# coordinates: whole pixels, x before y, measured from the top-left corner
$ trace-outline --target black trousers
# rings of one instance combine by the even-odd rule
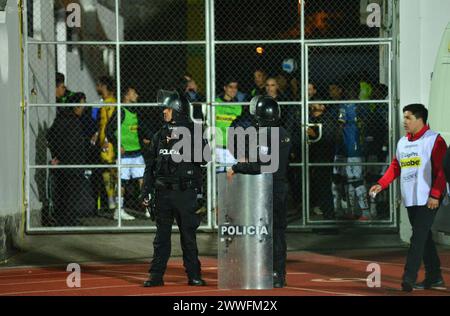
[[[93,197],[89,180],[84,177],[85,169],[54,169],[52,172],[52,196],[54,204],[54,212],[53,216],[57,226],[78,226],[82,224],[81,219],[85,217],[92,217],[95,213],[95,201]]]
[[[311,198],[310,201],[311,205],[311,209],[316,206],[319,206],[324,213],[324,219],[334,219],[334,210],[332,188],[332,177],[333,169],[329,167],[317,167],[311,169],[311,175],[310,179],[311,183],[310,194]]]
[[[435,244],[432,238],[432,233],[431,229],[437,212],[437,210],[432,210],[425,206],[416,206],[412,207],[407,207],[408,215],[412,228],[412,236],[410,240],[410,246],[408,252],[403,279],[404,280],[410,283],[416,282],[418,272],[423,261],[425,266],[426,278],[433,279],[437,278],[441,276],[440,261]]]
[[[287,225],[287,203],[288,183],[282,183],[274,182],[273,201],[273,271],[280,275],[286,275],[286,263],[287,251],[286,238],[285,234]]]
[[[154,250],[153,259],[151,263],[149,271],[152,276],[157,277],[161,277],[164,275],[171,252],[171,239],[172,225],[175,219],[179,228],[180,234],[180,239],[183,255],[183,261],[186,272],[189,278],[199,278],[201,274],[201,265],[198,256],[198,251],[196,239],[196,231],[200,223],[200,216],[195,214],[197,203],[197,192],[193,189],[188,189],[184,191],[163,189],[156,190],[156,212],[155,216],[157,229],[155,238],[153,242]]]

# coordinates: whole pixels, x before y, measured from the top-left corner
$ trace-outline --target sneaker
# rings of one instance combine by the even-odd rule
[[[359,217],[358,220],[359,221],[363,222],[371,220],[372,219],[368,216],[365,216],[363,215]]]
[[[414,287],[416,289],[422,290],[427,289],[436,289],[441,290],[441,289],[445,290],[446,288],[444,280],[441,278],[439,278],[434,281],[431,281],[427,279],[424,279],[424,281],[415,284]]]
[[[108,207],[111,211],[112,210],[116,208],[116,204],[114,200],[114,198],[108,198]]]
[[[146,208],[145,212],[145,216],[146,218],[150,218],[151,216],[147,208]]]
[[[122,220],[134,220],[135,218],[135,217],[125,212],[125,210],[121,210],[121,213],[119,209],[117,209],[114,214],[114,219],[117,220],[118,220],[119,216],[119,212],[120,212],[120,216]]]

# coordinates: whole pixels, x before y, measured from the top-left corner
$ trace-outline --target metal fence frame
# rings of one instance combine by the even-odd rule
[[[122,226],[120,215],[117,226],[75,227],[31,227],[30,192],[30,170],[35,169],[78,168],[70,165],[58,166],[34,165],[30,164],[30,109],[34,107],[53,107],[58,104],[30,104],[29,70],[28,50],[29,45],[62,44],[91,45],[110,45],[115,47],[116,51],[115,57],[117,93],[117,108],[121,108],[120,69],[120,50],[123,45],[204,45],[205,49],[206,93],[206,127],[215,127],[215,106],[219,105],[215,100],[216,83],[215,64],[215,53],[216,45],[239,44],[299,44],[301,52],[301,100],[297,102],[279,102],[286,105],[293,104],[300,105],[302,110],[301,134],[302,154],[302,162],[290,166],[301,168],[302,180],[302,225],[290,225],[287,229],[295,231],[309,229],[317,227],[334,227],[340,221],[310,221],[308,209],[309,203],[309,167],[322,164],[309,164],[307,156],[308,151],[305,134],[308,122],[308,102],[306,94],[308,85],[308,48],[314,46],[388,45],[391,56],[389,75],[389,121],[390,133],[389,140],[390,144],[389,153],[391,157],[396,147],[394,140],[397,134],[396,111],[396,82],[394,77],[396,69],[396,61],[393,57],[397,46],[396,39],[397,33],[396,22],[398,6],[396,0],[391,0],[394,8],[392,12],[394,22],[393,37],[389,38],[312,39],[305,39],[305,1],[301,1],[300,38],[295,40],[257,40],[221,41],[215,39],[215,0],[205,0],[205,41],[121,41],[119,31],[119,9],[120,0],[115,0],[116,41],[37,41],[28,39],[27,0],[23,2],[24,17],[23,21],[24,47],[23,61],[25,66],[24,74],[25,100],[25,114],[26,128],[24,132],[26,165],[25,190],[27,221],[26,230],[30,233],[83,232],[119,232],[142,231],[156,231],[156,226]],[[221,166],[215,162],[215,140],[213,136],[214,129],[208,129],[208,136],[211,143],[212,153],[212,162],[207,165],[207,222],[198,229],[205,231],[213,231],[217,228],[216,221],[215,206],[217,202],[216,193],[216,168]],[[397,189],[395,185],[389,192],[391,213],[389,221],[375,221],[368,224],[351,223],[356,226],[394,228],[398,227],[397,220]],[[81,167],[102,168],[117,168],[119,173],[122,167],[120,150],[117,155],[118,162],[114,165],[84,165]],[[117,111],[118,115],[118,140],[120,145],[120,131],[121,111]],[[388,103],[385,101],[358,101],[354,103]],[[136,106],[158,106],[154,103],[137,103]],[[120,175],[117,180],[118,188],[121,187]],[[119,188],[117,192],[120,200],[122,194]],[[66,104],[63,106],[77,106],[74,104]],[[95,106],[95,104],[86,104],[86,106]],[[386,165],[384,164],[365,164],[369,165]],[[325,101],[321,103],[338,103]]]
[[[387,100],[350,100],[336,101],[316,100],[312,102],[304,98],[305,105],[304,110],[305,126],[307,127],[309,123],[308,106],[310,103],[333,104],[346,104],[350,103],[363,105],[374,104],[388,104],[389,129],[394,131],[389,136],[389,149],[388,153],[389,157],[393,156],[395,152],[394,148],[395,144],[393,137],[397,134],[396,129],[396,124],[392,124],[392,119],[395,115],[393,107],[393,91],[392,87],[393,63],[394,57],[392,49],[392,38],[388,39],[368,40],[362,42],[352,41],[341,41],[326,42],[308,41],[305,45],[305,74],[304,89],[308,89],[309,67],[309,47],[337,47],[360,46],[387,46],[389,54],[388,85],[388,96]],[[309,203],[309,179],[310,167],[350,165],[365,166],[388,166],[388,163],[347,163],[343,164],[335,163],[309,163],[309,146],[304,145],[305,152],[304,157],[307,159],[303,162],[305,170],[304,175],[307,185],[304,190],[306,196],[303,202],[304,213],[303,218],[307,220],[303,225],[311,225],[317,227],[327,227],[334,224],[345,224],[349,221],[341,220],[310,220]],[[389,196],[390,216],[389,220],[372,220],[366,223],[359,225],[379,227],[381,225],[392,228],[397,227],[397,212],[395,211],[394,186],[389,189]],[[298,226],[291,226],[298,228]]]

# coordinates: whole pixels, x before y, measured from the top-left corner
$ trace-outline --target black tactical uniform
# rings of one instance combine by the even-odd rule
[[[194,124],[189,121],[189,103],[185,96],[174,91],[160,91],[158,95],[158,102],[165,108],[173,109],[172,121],[165,123],[161,129],[154,135],[151,145],[149,157],[144,176],[143,196],[153,195],[150,202],[154,207],[154,214],[156,221],[157,232],[153,243],[154,249],[153,259],[149,271],[151,278],[144,283],[145,287],[164,285],[163,278],[171,251],[171,236],[172,226],[175,219],[179,228],[183,255],[183,261],[189,280],[188,285],[206,285],[201,278],[201,265],[199,260],[196,239],[196,230],[200,223],[200,216],[196,214],[197,202],[197,195],[202,185],[201,165],[204,161],[194,162]],[[187,135],[182,133],[188,129],[191,134],[191,158],[181,161],[177,160],[183,155],[183,148],[180,149],[179,142]],[[203,142],[202,150],[207,145]]]
[[[273,155],[270,144],[271,140],[271,134],[274,128],[278,128],[279,132],[279,165],[277,171],[273,173],[273,255],[274,287],[284,287],[285,283],[286,267],[286,254],[287,250],[285,232],[287,225],[287,197],[288,189],[287,170],[289,162],[289,155],[291,147],[291,140],[289,134],[283,127],[279,127],[280,113],[280,108],[277,102],[272,98],[268,96],[257,96],[252,99],[250,107],[251,114],[255,116],[259,135],[266,134],[262,137],[268,140],[268,153]],[[238,163],[232,166],[233,173],[252,174],[260,174],[263,163],[259,162],[251,163],[248,162],[244,163]]]

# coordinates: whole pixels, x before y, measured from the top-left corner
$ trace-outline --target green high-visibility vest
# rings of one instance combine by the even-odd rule
[[[242,106],[228,106],[217,106],[215,111],[216,115],[216,127],[221,131],[222,137],[216,137],[216,146],[226,148],[228,141],[228,127],[230,127],[232,123],[242,112]],[[216,102],[224,102],[221,98],[216,98]]]
[[[68,98],[75,95],[75,93],[71,91],[66,91],[65,95],[59,98],[57,98],[57,103],[66,103],[68,102]]]
[[[138,119],[137,114],[130,111],[125,108],[123,108],[125,115],[124,119],[121,125],[121,144],[124,149],[127,152],[140,150],[141,148],[139,141],[138,132]]]
[[[360,100],[370,100],[372,96],[372,90],[373,92],[372,86],[368,83],[364,81],[361,81],[360,84]]]

